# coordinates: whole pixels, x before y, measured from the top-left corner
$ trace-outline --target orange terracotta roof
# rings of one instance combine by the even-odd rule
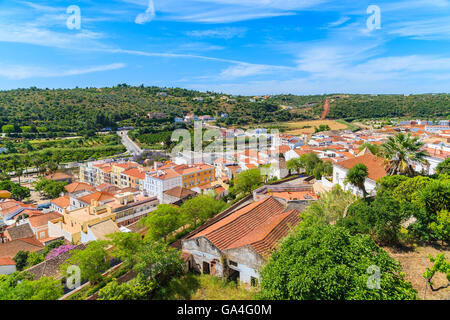
[[[59,207],[65,209],[63,208],[68,208],[70,205],[70,197],[69,195],[65,195],[65,196],[57,198],[51,201],[51,203],[52,203]]]
[[[16,265],[15,261],[12,258],[8,257],[0,257],[0,266],[3,266]]]
[[[46,179],[51,180],[62,180],[71,179],[72,177],[71,175],[61,172],[58,172],[51,174],[45,177]]]
[[[377,157],[371,154],[364,154],[364,155],[348,159],[337,163],[336,165],[340,166],[346,169],[351,169],[356,165],[361,163],[365,165],[368,169],[368,176],[371,180],[376,181],[381,178],[387,175],[387,173],[383,159]]]
[[[65,186],[65,190],[69,193],[73,193],[78,191],[82,191],[86,190],[91,191],[95,189],[94,187],[88,184],[81,182],[75,182]]]
[[[278,241],[288,235],[290,228],[296,225],[300,222],[300,213],[294,209],[271,217],[264,223],[255,228],[254,230],[231,245],[226,249],[229,250],[249,245],[253,247],[261,256],[268,256]]]
[[[138,168],[132,168],[127,170],[122,173],[124,175],[126,175],[137,178],[141,180],[144,180],[145,178],[145,172],[140,171]]]
[[[43,226],[47,226],[49,221],[62,217],[62,214],[60,214],[56,212],[51,212],[38,216],[29,217],[28,219],[31,225],[35,228],[41,227]]]
[[[292,221],[295,225],[299,220],[299,214],[296,210],[285,212],[283,205],[272,197],[268,197],[259,201],[246,206],[218,221],[192,237],[192,238],[205,237],[221,250],[231,249],[246,245],[254,246],[252,247],[261,254],[267,253],[277,241],[287,234],[287,223],[285,227],[279,227],[282,222]]]
[[[290,150],[290,147],[287,145],[283,145],[279,146],[279,153],[283,153],[283,154]]]
[[[34,252],[42,250],[44,247],[38,240],[33,237],[28,238],[19,239],[12,241],[7,242],[0,245],[0,257],[8,257],[13,258],[20,250]]]
[[[114,199],[114,197],[111,193],[99,191],[93,193],[80,198],[78,200],[86,203],[90,205],[92,200],[97,201],[103,201],[107,200]]]

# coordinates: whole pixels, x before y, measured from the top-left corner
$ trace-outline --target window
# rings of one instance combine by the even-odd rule
[[[232,266],[237,267],[238,265],[238,263],[231,260],[229,260],[229,264]]]

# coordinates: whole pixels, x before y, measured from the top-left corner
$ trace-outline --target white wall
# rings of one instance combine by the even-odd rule
[[[0,266],[0,275],[8,275],[13,273],[16,272],[16,266],[14,265],[9,266],[9,265],[7,266]]]
[[[333,167],[333,186],[337,185],[341,186],[343,190],[347,191],[351,191],[353,194],[357,195],[362,196],[362,191],[358,188],[355,186],[351,184],[347,184],[344,182],[346,178],[348,171],[348,170],[339,166],[335,165]],[[365,183],[365,188],[368,194],[375,194],[376,190],[376,182],[370,179],[366,178]]]

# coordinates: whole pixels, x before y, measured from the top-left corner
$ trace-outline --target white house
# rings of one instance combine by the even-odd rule
[[[176,187],[182,187],[182,176],[173,169],[166,170],[159,170],[155,173],[150,172],[146,173],[146,176],[144,184],[145,191],[150,195],[156,196],[161,203],[163,202],[163,192],[172,189]]]
[[[383,177],[387,174],[383,160],[375,156],[370,153],[364,153],[366,154],[361,154],[353,158],[335,163],[333,166],[333,186],[337,185],[341,186],[343,190],[351,190],[354,194],[358,195],[362,195],[362,191],[354,185],[346,183],[345,182],[349,170],[358,164],[364,164],[368,169],[368,176],[365,181],[365,188],[368,194],[376,194],[376,181]]]

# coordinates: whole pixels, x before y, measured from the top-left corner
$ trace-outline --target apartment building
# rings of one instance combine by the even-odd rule
[[[107,220],[112,220],[118,227],[128,225],[139,220],[155,210],[160,201],[155,197],[147,197],[139,193],[126,192],[114,195],[104,192],[98,191],[85,196],[79,199],[83,203],[89,203],[89,205],[69,211],[66,209],[61,217],[48,222],[48,232],[50,237],[58,237],[62,236],[70,242],[79,243],[85,238],[91,227]]]
[[[156,196],[161,203],[163,200],[163,193],[168,190],[172,189],[176,187],[181,187],[187,189],[191,189],[202,186],[215,181],[215,170],[214,166],[205,164],[185,165],[187,164],[179,165],[172,165],[169,167],[165,166],[150,172],[147,172],[145,177],[144,188],[148,194]]]

